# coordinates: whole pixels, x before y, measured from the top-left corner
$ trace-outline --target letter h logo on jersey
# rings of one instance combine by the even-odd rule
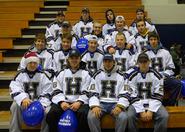
[[[103,80],[101,81],[102,89],[101,97],[110,98],[115,98],[115,90],[117,82],[118,81],[110,80]]]
[[[97,61],[87,61],[87,66],[90,72],[93,74],[97,71]]]
[[[158,58],[151,58],[152,64],[152,69],[153,67],[156,71],[160,72],[164,71],[163,64],[163,59],[160,57],[156,57]]]
[[[139,82],[138,84],[137,82],[138,92],[139,98],[143,99],[147,99],[151,97],[151,94],[152,82]]]
[[[37,88],[39,84],[39,82],[26,82],[22,85],[24,85],[24,89],[26,93],[28,93],[30,99],[33,100],[38,98],[37,92]]]
[[[83,78],[77,77],[74,78],[70,77],[66,77],[65,79],[66,83],[66,95],[79,95],[80,94],[80,90],[82,79]]]
[[[125,64],[126,60],[125,58],[116,58],[116,61],[119,68],[119,70],[121,73],[125,73],[126,69],[126,68]]]

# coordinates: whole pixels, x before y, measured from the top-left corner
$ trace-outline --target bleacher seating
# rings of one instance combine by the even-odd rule
[[[20,59],[29,46],[33,43],[33,39],[36,32],[45,32],[45,26],[54,20],[55,12],[59,10],[67,11],[66,14],[66,19],[70,21],[73,24],[79,20],[80,15],[82,7],[87,7],[90,9],[91,15],[94,19],[99,21],[105,24],[105,15],[104,13],[106,9],[111,8],[114,10],[117,15],[123,15],[125,18],[129,26],[135,17],[135,10],[139,7],[143,7],[141,1],[142,0],[100,0],[78,0],[60,1],[55,2],[55,0],[51,1],[37,0],[0,0],[0,63],[0,119],[0,129],[8,129],[9,122],[10,116],[9,108],[12,101],[9,95],[9,91],[8,89],[9,83],[16,73],[16,70]],[[168,126],[170,128],[185,128],[185,107],[168,107],[167,109],[170,115]],[[107,129],[113,129],[114,123],[110,116],[107,116],[102,119],[102,128]],[[153,127],[151,122],[147,124],[140,122],[140,128],[149,128]],[[23,125],[23,129],[33,129],[35,130],[40,128],[39,126],[32,128]],[[40,12],[54,12],[54,14],[43,14]]]

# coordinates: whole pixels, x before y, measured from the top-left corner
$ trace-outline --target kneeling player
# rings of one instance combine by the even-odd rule
[[[139,117],[142,121],[147,122],[153,120],[154,120],[154,132],[166,132],[167,128],[168,117],[168,113],[165,108],[162,104],[161,102],[163,97],[163,80],[162,76],[158,72],[153,69],[149,67],[150,63],[149,57],[145,53],[141,53],[138,57],[137,64],[138,62],[138,67],[133,70],[130,74],[127,81],[131,94],[131,104],[128,110],[128,128],[129,132],[137,132],[137,126],[136,122]]]
[[[88,114],[88,122],[91,132],[101,132],[100,121],[101,117],[106,113],[110,114],[114,117],[116,121],[115,130],[117,132],[124,132],[127,124],[127,116],[125,112],[125,111],[129,104],[128,99],[128,93],[124,86],[124,77],[118,71],[115,60],[111,54],[105,54],[103,60],[103,68],[96,73],[95,74],[92,80],[89,91],[90,93],[89,105],[91,109]]]

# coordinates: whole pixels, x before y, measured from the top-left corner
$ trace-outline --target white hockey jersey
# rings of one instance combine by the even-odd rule
[[[112,33],[115,29],[115,27],[116,29],[115,24],[109,24],[107,23],[103,25],[102,30],[103,35],[106,36],[108,34]]]
[[[48,45],[51,45],[49,47],[53,45],[54,45],[55,42],[58,37],[60,30],[61,32],[62,27],[62,23],[60,22],[55,21],[53,22],[46,27],[46,31],[45,35],[46,39]]]
[[[159,49],[155,51],[153,50],[149,50],[145,52],[149,57],[151,60],[151,67],[155,69],[157,71],[164,76],[173,76],[174,72],[173,73],[173,69],[175,69],[175,65],[174,65],[172,57],[168,50],[165,49],[161,47],[160,49],[159,47]],[[138,55],[135,56],[135,62],[137,59]]]
[[[41,68],[45,70],[49,69],[53,69],[53,51],[50,49],[46,49],[46,48],[39,52],[37,50],[35,47],[33,47],[27,52],[36,52],[38,57],[39,57],[41,66],[43,67]],[[21,60],[20,64],[18,68],[18,70],[25,69],[26,67],[25,61],[25,57],[23,56]]]
[[[63,51],[62,49],[60,50],[59,50],[54,53],[54,58],[53,56],[54,60],[53,69],[55,72],[59,72],[61,70],[66,68],[68,55],[69,51]]]
[[[148,34],[145,36],[143,36],[138,33],[135,35],[136,47],[136,52],[138,53],[142,53],[140,52],[144,51],[148,44]]]
[[[100,106],[100,102],[115,103],[116,103],[125,107],[125,108],[129,106],[129,97],[127,89],[125,89],[124,84],[124,79],[123,75],[116,71],[115,66],[113,70],[111,73],[108,73],[103,70],[100,70],[96,72],[91,82],[91,84],[89,88],[89,96],[90,94],[89,105],[91,107],[96,106]]]
[[[137,113],[143,112],[146,110],[152,111],[153,112],[157,112],[157,111],[160,107],[162,105],[161,100],[162,102],[163,92],[163,77],[155,70],[151,68],[150,68],[148,72],[144,74],[139,71],[139,68],[135,69],[130,74],[127,80],[126,79],[126,84],[128,84],[129,89],[131,97],[131,103],[134,107]]]
[[[115,43],[116,36],[118,32],[119,31],[115,31],[110,34],[105,36],[105,43],[108,44],[112,45],[114,48],[116,45],[116,41]],[[133,35],[127,30],[125,29],[121,32],[123,32],[126,38],[126,42],[133,45],[134,47],[135,45],[135,40],[134,35]]]
[[[94,53],[89,52],[88,50],[83,53],[82,56],[82,61],[86,63],[86,69],[88,69],[88,70],[92,75],[98,70],[101,68],[103,60],[103,53],[101,51],[97,49]]]
[[[125,49],[120,49],[117,47],[115,47],[116,51],[114,55],[114,56],[116,60],[119,71],[120,72],[123,74],[130,68],[135,64],[134,61],[134,59],[130,51]]]
[[[19,71],[19,72],[11,82],[9,86],[10,88],[10,94],[13,99],[20,107],[23,100],[23,99],[28,98],[29,98],[34,101],[35,100],[39,100],[44,107],[45,107],[49,106],[51,102],[50,99],[51,94],[52,90],[52,83],[45,73],[39,71],[33,72],[35,73],[31,73],[27,70],[26,69]]]
[[[73,26],[73,30],[76,35],[80,38],[85,36],[86,35],[91,34],[93,29],[93,24],[92,20],[89,20],[87,23],[81,20]]]
[[[91,78],[88,71],[80,69],[75,72],[71,71],[69,68],[62,71],[58,74],[56,78],[54,78],[53,84],[54,86],[52,96],[52,102],[56,104],[61,103],[59,102],[63,101],[67,102],[72,103],[76,101],[81,101],[86,104],[88,104],[88,88],[90,84]]]
[[[134,21],[129,28],[129,31],[134,35],[136,35],[138,32],[136,25],[136,22]],[[148,29],[150,30],[148,31],[153,31],[157,32],[157,31],[154,24],[150,23],[147,21],[145,21],[146,27]]]

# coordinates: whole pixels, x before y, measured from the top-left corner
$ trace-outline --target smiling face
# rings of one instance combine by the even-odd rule
[[[72,56],[68,58],[69,66],[70,64],[71,69],[75,70],[79,68],[81,59],[80,56]]]
[[[88,50],[92,52],[96,51],[98,45],[96,40],[90,40],[88,43]]]
[[[41,50],[45,48],[45,40],[43,39],[37,39],[35,42],[35,46],[37,50]]]
[[[27,70],[30,71],[35,71],[37,69],[38,65],[38,63],[36,62],[29,62],[27,65]]]
[[[116,45],[117,47],[123,49],[121,48],[125,48],[126,39],[124,35],[122,34],[117,34],[116,37],[116,41],[115,39]]]
[[[100,23],[96,22],[93,24],[93,30],[95,35],[97,35],[101,34],[102,30],[102,25]]]

